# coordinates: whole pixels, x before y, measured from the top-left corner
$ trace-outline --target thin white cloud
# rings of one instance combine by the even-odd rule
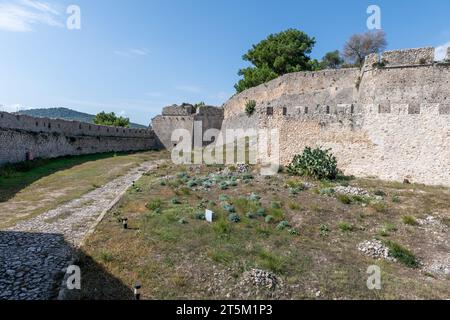
[[[180,85],[175,87],[176,90],[191,93],[201,93],[202,91],[203,90],[199,87],[194,85]]]
[[[33,31],[33,25],[42,24],[53,27],[64,27],[59,13],[53,6],[48,3],[30,0],[16,0],[18,1],[0,3],[0,30],[3,30],[13,32],[28,32]]]
[[[130,58],[142,56],[147,56],[150,52],[150,51],[144,48],[140,48],[142,49],[133,49],[119,50],[115,50],[114,53],[115,54],[119,56]]]
[[[27,109],[26,107],[20,104],[0,104],[0,111],[8,112],[11,113],[16,112]]]
[[[435,60],[437,61],[441,61],[445,59],[446,58],[447,50],[450,46],[450,42],[448,42],[444,44],[437,47],[436,46],[435,53]]]

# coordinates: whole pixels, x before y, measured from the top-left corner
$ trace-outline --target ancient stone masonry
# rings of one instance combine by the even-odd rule
[[[406,179],[418,183],[450,186],[450,64],[444,62],[434,63],[434,48],[388,51],[380,56],[374,55],[368,56],[362,69],[345,69],[295,73],[286,75],[267,83],[238,94],[225,103],[223,129],[239,127],[264,129],[277,128],[280,134],[280,156],[282,164],[287,165],[296,153],[301,153],[305,146],[331,148],[345,174],[360,176],[372,176],[388,180],[402,181]],[[245,115],[245,103],[250,100],[257,101],[257,111],[251,118]]]
[[[185,130],[191,140],[191,144],[193,144],[195,130],[196,131],[205,133],[208,129],[216,129],[220,131],[223,119],[223,109],[210,106],[203,106],[195,107],[189,104],[183,104],[179,106],[177,105],[169,106],[164,108],[162,114],[152,119],[152,127],[156,134],[161,145],[170,150],[177,144],[177,141],[172,141],[172,133],[177,129]],[[208,144],[206,141],[204,145]]]
[[[152,130],[120,128],[96,125],[74,121],[69,121],[54,119],[38,118],[22,115],[15,115],[0,111],[0,165],[19,162],[32,158],[50,158],[69,155],[76,155],[107,152],[136,151],[153,149],[157,147],[157,138]]]

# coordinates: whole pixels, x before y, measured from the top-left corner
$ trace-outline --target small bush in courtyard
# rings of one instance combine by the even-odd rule
[[[412,216],[408,215],[406,215],[402,217],[402,220],[404,224],[413,226],[417,226],[418,224],[417,220]]]
[[[154,211],[161,208],[162,204],[162,203],[161,199],[156,198],[147,203],[146,208],[152,211]]]
[[[338,174],[337,163],[336,159],[330,152],[330,150],[324,150],[320,148],[313,149],[307,146],[301,155],[296,155],[291,163],[287,168],[288,172],[293,175],[304,176],[308,176],[319,180],[326,179],[335,180]]]
[[[389,250],[390,255],[398,260],[398,261],[411,268],[415,268],[419,267],[419,262],[415,256],[412,252],[403,247],[399,244],[393,241],[387,240],[386,239],[383,243]]]
[[[231,222],[236,223],[240,222],[241,218],[240,220],[240,216],[235,213],[231,213],[228,217],[228,220]]]

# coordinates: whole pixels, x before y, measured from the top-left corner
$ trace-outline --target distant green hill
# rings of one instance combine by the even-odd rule
[[[34,109],[24,110],[14,113],[17,114],[26,115],[34,117],[39,117],[55,119],[60,119],[72,121],[77,121],[89,123],[93,123],[94,115],[89,114],[76,111],[71,109],[65,108],[44,108],[42,109]],[[130,123],[130,128],[147,128],[146,126],[134,123]]]

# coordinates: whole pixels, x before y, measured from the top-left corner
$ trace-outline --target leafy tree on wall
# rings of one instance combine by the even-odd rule
[[[131,121],[127,118],[121,117],[116,116],[114,112],[109,113],[103,112],[97,114],[93,120],[94,123],[100,125],[112,126],[119,127],[123,127],[128,128]]]
[[[345,45],[343,54],[347,61],[349,63],[359,67],[362,67],[366,56],[373,53],[380,53],[387,48],[387,44],[386,35],[384,31],[380,30],[375,31],[371,31],[361,34],[355,34],[347,41]]]
[[[329,52],[325,55],[320,63],[320,68],[323,69],[337,69],[342,67],[345,61],[344,60],[341,56],[339,49],[335,51]]]
[[[319,69],[319,64],[317,60],[312,60],[309,56],[315,44],[315,39],[300,30],[292,29],[275,34],[270,35],[264,40],[255,45],[243,56],[243,60],[250,62],[252,66],[239,70],[238,75],[244,77],[235,86],[236,91],[240,92],[274,79],[284,74],[301,71],[310,71]]]

